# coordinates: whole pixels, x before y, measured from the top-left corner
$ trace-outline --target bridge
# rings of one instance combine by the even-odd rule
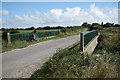
[[[83,51],[88,51],[90,50],[86,50],[90,48],[89,45],[91,45],[92,42],[94,45],[94,39],[96,42],[98,33],[97,31],[88,32],[87,30],[85,31],[81,35],[76,35],[68,37],[55,40],[51,40],[43,42],[41,42],[37,44],[24,48],[20,49],[17,49],[3,53],[2,56],[2,73],[3,71],[2,76],[4,78],[18,78],[22,77],[25,78],[29,78],[31,75],[35,70],[40,68],[49,58],[53,56],[53,54],[55,54],[57,50],[66,48],[67,47],[79,41],[81,41],[82,45],[81,46],[83,49]],[[86,40],[86,36],[89,36],[89,40],[88,41],[84,40],[85,38]],[[95,34],[94,36],[90,37],[90,35],[92,35]],[[86,44],[85,45],[83,41],[85,41]]]

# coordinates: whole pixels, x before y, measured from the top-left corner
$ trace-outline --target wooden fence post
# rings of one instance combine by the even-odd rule
[[[84,32],[83,32],[79,35],[81,35],[80,38],[81,36],[80,40],[81,44],[80,43],[83,53],[84,51]]]
[[[11,43],[10,34],[11,33],[7,33],[8,44],[10,44]]]

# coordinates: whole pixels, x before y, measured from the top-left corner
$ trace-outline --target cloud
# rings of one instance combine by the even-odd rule
[[[118,21],[118,9],[116,8],[107,8],[101,9],[95,6],[95,4],[93,4],[90,6],[90,10],[87,12],[92,16],[93,16],[95,21],[99,22],[103,21],[104,22],[112,22],[117,23]]]
[[[56,26],[60,25],[63,26],[76,25],[80,25],[84,22],[92,23],[95,22],[101,23],[103,20],[104,24],[105,22],[109,22],[118,23],[118,9],[116,8],[100,8],[95,5],[96,4],[91,4],[93,5],[90,5],[89,9],[85,10],[79,7],[70,8],[66,8],[66,11],[64,11],[61,9],[51,9],[50,11],[43,13],[42,13],[39,11],[33,11],[35,12],[28,11],[28,14],[25,14],[21,16],[17,15],[17,14],[8,20],[4,22],[3,27],[5,26],[16,27],[25,27],[34,26],[36,27],[44,25],[43,26],[49,25],[52,26]]]
[[[62,11],[64,10],[61,9],[54,9],[50,10],[50,13],[58,16],[62,15]]]
[[[0,10],[0,14],[2,14],[4,16],[8,16],[10,14],[8,10]]]
[[[40,12],[39,11],[35,11],[35,13],[38,17],[40,14]]]
[[[95,4],[92,4],[90,7],[90,11],[88,12],[92,15],[94,15],[94,17],[98,18],[100,20],[106,19],[107,15],[102,12],[98,7],[95,7]]]
[[[66,12],[63,14],[74,16],[78,16],[79,15],[81,11],[80,12],[81,8],[80,7],[77,7],[73,8],[66,8],[67,12]]]
[[[23,18],[18,15],[15,15],[15,18],[19,20],[23,20]]]

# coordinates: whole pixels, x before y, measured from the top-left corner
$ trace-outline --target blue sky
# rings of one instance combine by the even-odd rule
[[[114,14],[112,15],[116,14],[117,16],[116,12],[115,12],[118,7],[118,3],[116,2],[4,2],[2,3],[2,7],[3,13],[4,13],[2,18],[3,20],[3,27],[9,27],[9,24],[11,27],[15,27],[34,26],[38,27],[36,26],[48,25],[53,26],[62,24],[63,26],[68,25],[76,25],[80,24],[76,22],[82,21],[80,22],[83,23],[83,21],[87,21],[90,22],[91,23],[89,19],[87,20],[87,17],[89,17],[93,19],[93,22],[99,22],[104,21],[104,18],[106,16],[111,18],[109,20],[105,20],[105,22],[109,21],[118,23],[117,22],[117,20],[113,20],[113,16],[110,15]],[[82,19],[81,17],[86,18],[83,20],[77,20],[77,18],[73,15],[76,15]],[[96,20],[95,18],[99,17],[99,16],[103,17],[102,19]],[[33,23],[32,25],[30,21],[31,20],[32,22],[32,18],[34,20]],[[75,23],[70,24],[68,23],[73,21]],[[68,20],[70,17],[71,21],[67,22]],[[18,24],[20,20],[21,20],[21,24]],[[52,20],[52,18],[54,19],[56,20]],[[78,12],[74,13],[76,11]],[[27,21],[26,22],[26,23],[23,22]],[[114,12],[112,11],[115,10]],[[67,17],[66,15],[67,13]],[[109,17],[108,15],[109,13]],[[51,19],[51,23],[50,21]],[[65,25],[65,21],[66,23]],[[73,13],[72,12],[73,10]],[[47,17],[49,18],[46,18]],[[39,21],[36,21],[37,20]],[[40,21],[42,22],[39,22]]]
[[[77,7],[81,7],[83,9],[87,10],[88,9],[90,5],[95,3],[96,5],[97,6],[101,8],[108,7],[117,7],[118,5],[118,3],[116,2],[4,2],[3,1],[2,6],[3,11],[4,9],[10,11],[11,16],[12,16],[16,14],[22,15],[26,13],[26,11],[33,11],[37,10],[41,12],[42,13],[47,12],[52,9],[63,9],[65,12],[65,10],[67,7],[70,8]]]
[[[1,0],[4,2],[118,2],[120,0]]]

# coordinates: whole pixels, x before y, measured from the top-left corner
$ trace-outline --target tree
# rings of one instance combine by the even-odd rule
[[[42,28],[40,27],[38,27],[37,30],[42,30]]]
[[[114,25],[114,23],[107,23],[102,26],[104,27],[113,27]]]
[[[33,27],[29,27],[31,28],[27,28],[24,30],[34,30],[36,28]]]
[[[4,29],[6,28],[1,28],[2,31],[6,30]]]
[[[85,21],[82,25],[82,26],[87,27],[88,27],[87,21],[86,23]]]
[[[103,26],[103,22],[101,22],[101,26]]]
[[[56,29],[61,29],[65,27],[59,26],[57,26]]]
[[[43,30],[47,30],[51,29],[50,26],[47,26],[42,28]]]
[[[30,27],[30,30],[34,30],[35,28],[34,27]]]
[[[120,24],[115,24],[114,27],[120,27]]]
[[[86,28],[91,28],[92,25],[90,24],[86,25],[89,27]]]
[[[97,25],[101,25],[98,23],[93,23],[92,26]]]
[[[102,28],[102,26],[98,23],[93,23],[90,28],[90,30],[98,29],[101,30]]]
[[[12,30],[8,29],[10,30],[5,30],[2,34],[2,40],[3,38],[6,42],[7,40],[7,35],[8,31],[10,34],[19,33],[21,33],[17,30]]]

